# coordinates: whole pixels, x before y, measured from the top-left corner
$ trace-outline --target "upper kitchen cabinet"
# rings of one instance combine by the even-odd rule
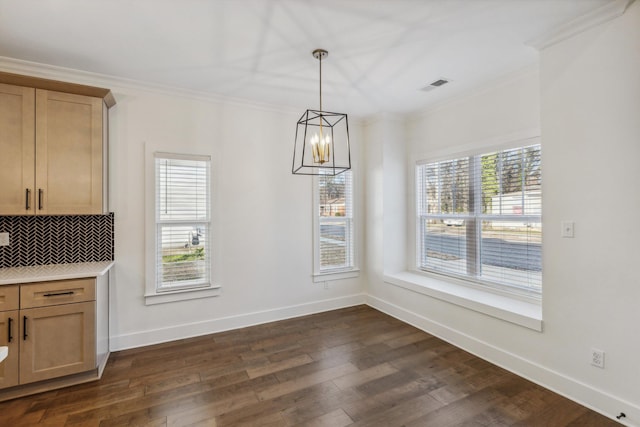
[[[103,214],[103,145],[102,100],[98,98],[36,89],[35,154],[35,185],[33,195],[33,202],[35,214]]]
[[[39,215],[100,214],[107,211],[107,126],[108,108],[115,103],[109,90],[9,74],[0,72],[0,173],[0,215]]]

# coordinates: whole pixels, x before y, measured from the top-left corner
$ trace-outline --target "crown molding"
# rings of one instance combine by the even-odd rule
[[[246,108],[252,108],[265,111],[296,115],[300,114],[299,109],[291,106],[286,106],[257,102],[245,99],[231,97],[209,92],[202,92],[145,82],[97,73],[89,72],[40,63],[0,56],[0,72],[5,72],[46,79],[53,79],[76,84],[105,87],[111,89],[117,99],[118,92],[128,93],[135,92],[143,92],[161,95],[179,97],[223,105],[231,105]]]
[[[603,23],[622,15],[635,0],[615,0],[610,3],[604,5],[557,27],[549,32],[541,36],[524,43],[538,50],[542,50],[546,48]]]
[[[133,92],[142,92],[168,96],[173,96],[222,105],[229,105],[244,108],[250,108],[263,111],[291,115],[298,117],[304,109],[287,105],[279,105],[252,101],[247,99],[230,97],[209,92],[201,92],[117,77],[103,74],[84,71],[0,56],[0,72],[5,72],[46,79],[54,79],[76,84],[105,87],[110,89],[117,100],[118,92],[126,94]],[[362,125],[364,118],[352,114],[349,118],[353,125]]]

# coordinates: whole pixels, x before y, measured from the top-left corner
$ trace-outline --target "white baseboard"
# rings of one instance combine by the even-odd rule
[[[110,336],[110,350],[115,351],[145,346],[235,329],[296,317],[358,305],[365,304],[366,298],[365,294],[356,294],[347,296],[269,310],[249,313],[209,320],[202,322],[184,324],[170,327],[114,336]]]
[[[370,295],[366,295],[367,305],[420,329],[494,364],[566,397],[627,426],[640,426],[640,407],[634,404],[602,391],[533,362],[484,342],[440,323]],[[624,412],[627,416],[621,420],[614,419],[620,412]]]

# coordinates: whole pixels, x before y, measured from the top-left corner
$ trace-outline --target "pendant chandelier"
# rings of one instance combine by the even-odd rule
[[[292,173],[302,175],[337,175],[351,168],[350,146],[347,114],[328,112],[322,110],[322,60],[328,56],[328,52],[323,49],[316,49],[311,53],[319,62],[319,110],[308,109],[297,122],[293,160]]]

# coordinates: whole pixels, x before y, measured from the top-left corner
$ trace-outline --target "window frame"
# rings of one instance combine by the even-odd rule
[[[320,214],[320,176],[313,176],[312,184],[313,192],[313,253],[313,281],[317,283],[322,282],[352,278],[359,276],[357,241],[357,227],[355,202],[356,198],[355,191],[355,173],[351,169],[341,173],[349,174],[350,196],[349,200],[345,200],[345,211],[350,212],[350,216],[338,217],[322,217]],[[320,228],[323,223],[328,223],[336,221],[345,221],[347,218],[350,238],[347,242],[347,257],[350,258],[350,265],[343,267],[328,268],[324,269],[321,266]]]
[[[477,272],[481,265],[480,249],[481,245],[481,225],[476,224],[489,220],[499,220],[525,222],[539,222],[542,228],[542,212],[538,215],[506,215],[482,214],[482,199],[481,182],[475,182],[471,179],[469,185],[474,185],[474,199],[468,213],[460,214],[437,214],[421,215],[421,189],[419,167],[425,165],[440,162],[452,161],[464,158],[473,158],[475,164],[469,170],[480,166],[480,159],[483,155],[538,145],[542,148],[539,136],[531,136],[496,145],[487,145],[481,144],[476,148],[459,152],[445,152],[436,156],[421,156],[413,162],[414,184],[413,200],[414,206],[414,253],[413,268],[415,273],[431,277],[437,277],[456,284],[532,301],[540,301],[542,293],[542,281],[539,289],[524,286],[512,285],[483,279],[469,275],[458,274],[425,268],[421,264],[423,231],[424,227],[423,218],[441,219],[449,219],[453,217],[466,221],[472,221],[474,235],[465,237],[474,239],[475,255],[472,260],[467,260],[467,266],[472,263],[471,270]],[[474,213],[474,209],[480,209],[479,213]],[[543,251],[543,244],[541,240],[541,251]]]
[[[217,243],[215,238],[214,219],[215,194],[214,189],[214,175],[215,167],[211,153],[196,152],[192,153],[177,153],[152,144],[145,144],[145,285],[145,305],[153,305],[171,302],[211,297],[220,295],[220,286],[214,282],[214,274],[216,270],[214,267],[217,250]],[[165,157],[171,159],[200,160],[208,161],[209,174],[207,187],[208,193],[208,217],[206,221],[188,221],[190,224],[208,222],[208,266],[209,276],[207,282],[195,285],[191,285],[161,288],[158,283],[157,252],[159,237],[160,222],[157,217],[157,182],[156,159]],[[168,224],[181,222],[169,221]]]

